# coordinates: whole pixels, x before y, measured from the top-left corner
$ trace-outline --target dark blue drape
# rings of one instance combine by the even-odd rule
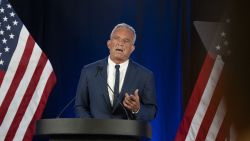
[[[130,24],[136,29],[137,33],[136,49],[132,57],[136,61],[152,70],[155,73],[157,88],[158,112],[157,117],[152,123],[153,131],[153,141],[169,141],[173,140],[182,114],[182,89],[181,74],[182,70],[181,65],[181,31],[183,1],[179,0],[111,0],[107,1],[91,0],[76,0],[72,1],[64,0],[40,0],[40,2],[32,2],[32,0],[25,0],[32,7],[30,11],[22,7],[23,5],[16,2],[17,8],[20,13],[24,12],[23,17],[28,27],[33,35],[50,59],[58,79],[56,86],[48,101],[48,102],[42,118],[55,118],[62,109],[75,95],[77,85],[81,69],[84,65],[105,57],[109,54],[106,46],[106,42],[113,27],[117,24],[123,22]],[[74,117],[73,102],[60,117]]]
[[[157,86],[157,96],[159,111],[156,120],[152,121],[153,133],[153,141],[164,141],[173,140],[181,117],[181,56],[180,48],[181,20],[181,16],[180,1],[173,0],[145,1],[101,1],[94,0],[90,1],[80,1],[68,3],[70,1],[48,2],[51,7],[48,7],[48,11],[55,11],[53,12],[48,12],[44,22],[49,23],[45,28],[45,43],[44,48],[48,53],[57,75],[58,81],[56,88],[50,98],[43,116],[46,117],[54,117],[71,98],[75,96],[76,87],[82,66],[107,56],[108,50],[106,46],[106,42],[113,27],[120,22],[125,22],[132,25],[136,29],[138,36],[136,43],[136,49],[132,57],[136,61],[151,69],[155,73]],[[61,117],[74,117],[73,104],[65,112]]]

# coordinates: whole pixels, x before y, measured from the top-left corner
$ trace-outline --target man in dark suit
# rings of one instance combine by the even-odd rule
[[[131,119],[149,121],[154,119],[157,111],[155,85],[153,73],[151,71],[129,59],[131,54],[135,48],[134,44],[136,39],[136,34],[134,28],[127,24],[122,23],[115,26],[110,36],[110,40],[107,41],[107,45],[111,54],[106,58],[85,66],[82,70],[77,90],[75,105],[76,114],[80,117],[87,118],[98,118],[102,119],[106,118],[127,119]]]

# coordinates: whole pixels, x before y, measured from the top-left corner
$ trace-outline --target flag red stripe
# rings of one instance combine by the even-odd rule
[[[26,69],[35,44],[35,43],[31,36],[29,34],[29,36],[26,43],[25,49],[19,64],[12,82],[10,88],[9,88],[5,98],[0,108],[0,125],[1,125],[9,107],[12,100],[15,94],[17,89],[20,82],[21,81]]]
[[[218,82],[215,89],[212,97],[208,107],[206,112],[204,117],[203,119],[200,127],[203,127],[199,129],[196,139],[196,141],[205,140],[209,129],[212,122],[214,118],[218,107],[221,100],[222,100],[222,96],[223,90],[221,85],[225,84],[224,83],[223,74],[223,69],[222,72]]]
[[[0,86],[1,86],[5,73],[5,72],[0,70]]]
[[[38,83],[43,70],[46,64],[47,60],[46,55],[42,53],[37,66],[35,70],[31,80],[26,91],[21,103],[18,109],[18,111],[8,131],[7,135],[5,139],[6,141],[10,141],[13,140],[14,137],[20,123],[23,117],[31,99],[34,93],[36,87]]]
[[[197,109],[201,98],[205,88],[214,64],[214,59],[208,54],[207,54],[202,67],[196,83],[193,91],[186,109],[184,116],[177,133],[176,136],[175,141],[184,141],[188,132],[193,118]]]
[[[220,128],[216,138],[216,141],[225,141],[225,140],[227,136],[228,135],[229,135],[231,123],[230,119],[228,114],[227,113]]]
[[[41,116],[43,112],[47,102],[48,97],[51,92],[52,89],[56,82],[56,77],[54,72],[53,71],[50,75],[45,87],[40,101],[36,111],[26,131],[23,141],[28,141],[32,140],[33,134],[34,136],[35,129],[35,125],[37,120],[40,119]]]
[[[213,95],[213,97],[208,108],[208,110],[207,110],[204,118],[199,129],[196,139],[196,141],[205,140],[209,129],[214,117],[220,101],[221,100],[221,96],[219,99],[219,96]]]

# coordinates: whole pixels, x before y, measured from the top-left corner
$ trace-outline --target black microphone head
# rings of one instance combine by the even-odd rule
[[[103,70],[103,66],[98,65],[97,68],[98,71],[102,71]]]
[[[96,65],[96,72],[95,76],[96,78],[98,74],[103,70],[103,66],[98,65],[97,67]]]

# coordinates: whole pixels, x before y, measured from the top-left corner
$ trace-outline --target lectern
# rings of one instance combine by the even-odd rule
[[[107,119],[94,119],[72,118],[59,118],[55,119],[42,119],[37,122],[36,127],[36,135],[49,136],[50,141],[136,141],[147,140],[151,138],[152,134],[151,127],[149,123],[143,121],[129,120]]]

